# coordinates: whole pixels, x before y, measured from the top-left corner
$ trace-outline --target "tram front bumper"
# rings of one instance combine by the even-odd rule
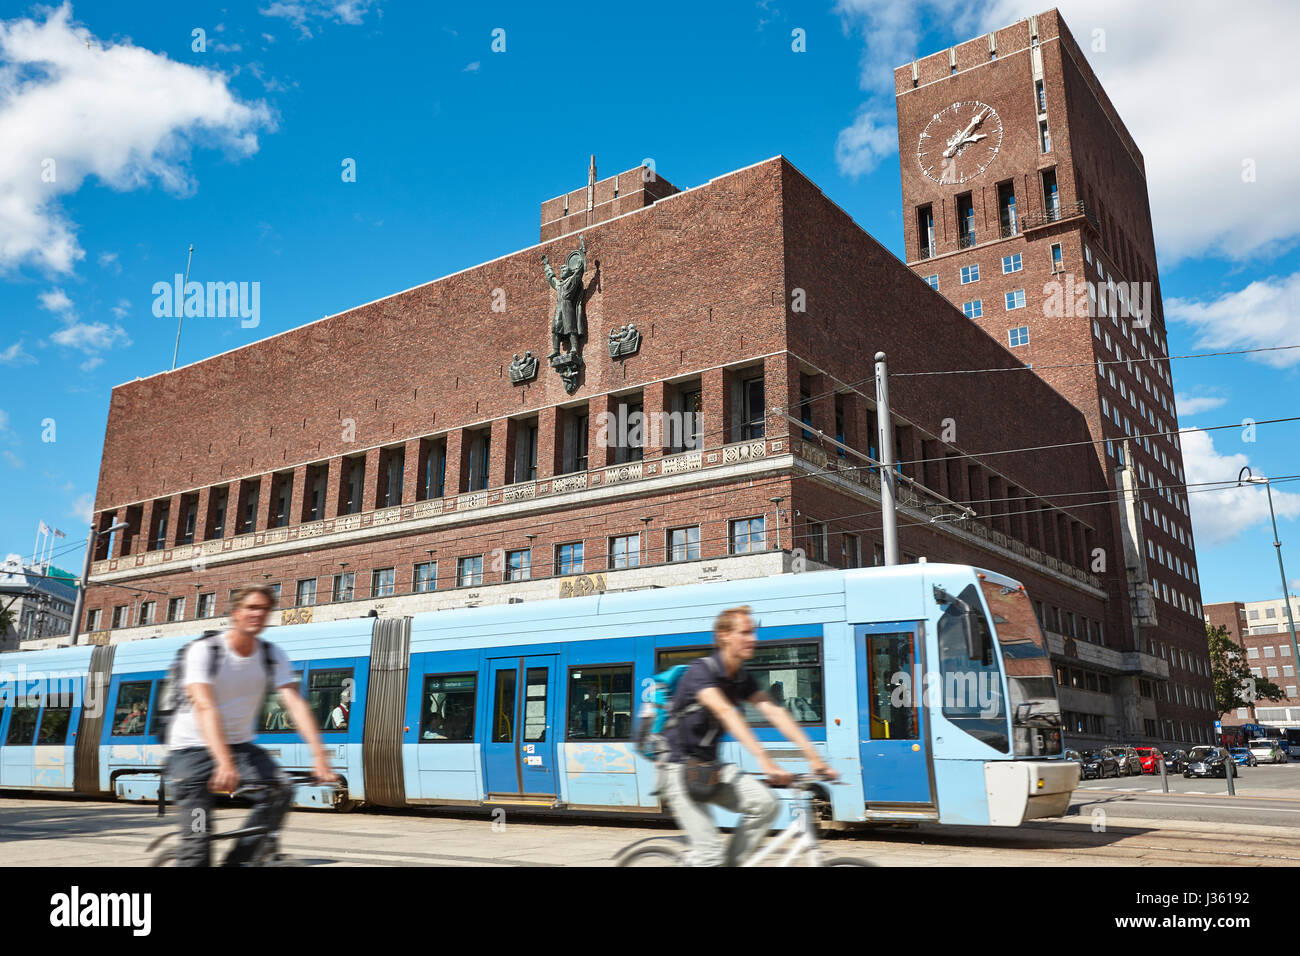
[[[1030,761],[1009,760],[984,763],[990,826],[1016,826],[1029,819],[1064,815],[1071,796],[1079,781],[1080,767],[1072,761]]]

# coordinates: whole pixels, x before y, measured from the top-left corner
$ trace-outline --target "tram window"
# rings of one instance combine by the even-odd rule
[[[759,689],[766,692],[774,702],[784,707],[795,721],[802,724],[821,724],[824,718],[822,666],[819,643],[777,644],[760,641],[756,646],[753,657],[745,663],[745,669],[754,677]],[[750,703],[744,703],[743,709],[750,723],[762,725],[768,723]]]
[[[547,701],[548,668],[529,668],[526,672],[526,687],[523,742],[545,742],[547,727],[546,721]]]
[[[514,719],[516,707],[516,686],[517,674],[515,669],[498,671],[494,693],[492,742],[514,742]]]
[[[938,639],[942,686],[942,714],[959,729],[1005,754],[1009,750],[1006,703],[1001,690],[1001,673],[996,655],[991,655],[988,664],[970,657],[960,604],[951,603],[938,622]],[[979,647],[993,647],[993,638],[982,610],[981,600],[975,585],[971,583],[958,596],[972,611],[971,626],[975,628]]]
[[[23,697],[17,700],[11,712],[9,728],[5,743],[10,746],[14,745],[27,746],[33,744],[40,705],[40,697]]]
[[[567,735],[568,740],[588,740],[592,739],[625,740],[630,738],[632,714],[632,665],[618,666],[582,667],[571,668],[569,675]]]
[[[697,647],[689,648],[677,648],[657,651],[656,660],[656,673],[680,664],[688,664],[702,657],[710,656],[717,648],[707,645]]]
[[[129,736],[142,735],[146,732],[147,719],[152,681],[133,681],[120,684],[113,718],[112,729],[112,736]]]
[[[472,674],[429,676],[425,678],[419,738],[421,742],[448,741],[472,741],[474,737],[474,718],[476,706],[476,676]]]
[[[52,707],[48,706],[43,710],[36,742],[39,745],[62,745],[66,744],[71,708],[67,706],[59,707]]]
[[[353,668],[333,669],[311,670],[308,679],[308,702],[321,729],[327,731],[347,730],[353,696]]]
[[[285,708],[279,697],[278,689],[272,689],[265,699],[259,733],[289,733],[296,732],[291,713]],[[300,688],[303,674],[302,670],[295,670],[293,674],[294,684]]]
[[[866,639],[868,678],[870,701],[870,739],[885,740],[912,740],[918,737],[915,700],[915,669],[913,637],[912,632],[884,634],[868,634]]]
[[[155,703],[153,711],[150,716],[148,734],[156,736],[162,731],[159,725],[163,713],[157,702],[164,700],[167,695],[170,682],[169,678],[161,678],[157,683],[157,687],[154,699]]]

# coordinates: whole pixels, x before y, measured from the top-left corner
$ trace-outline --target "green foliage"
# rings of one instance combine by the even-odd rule
[[[1232,640],[1225,627],[1212,627],[1207,624],[1206,629],[1213,676],[1216,711],[1221,714],[1229,713],[1240,707],[1248,706],[1258,700],[1278,701],[1285,696],[1279,687],[1263,677],[1256,677],[1251,673],[1242,647]]]

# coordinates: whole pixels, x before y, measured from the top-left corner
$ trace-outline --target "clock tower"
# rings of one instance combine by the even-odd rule
[[[1087,733],[1114,742],[1204,743],[1214,717],[1199,587],[1142,154],[1057,11],[1051,10],[899,67],[895,72],[906,261],[929,285],[1077,407],[1086,418],[1110,486],[1110,543],[1097,558],[1109,591],[1107,633],[1081,638],[1121,652],[1107,658],[1116,692],[1125,698],[1123,726],[1103,726],[1089,716],[1087,693],[1072,698],[1071,667],[1058,668],[1062,706],[1077,726],[1066,737],[1091,746]],[[1080,643],[1067,608],[1040,608],[1040,622],[1067,658]],[[993,392],[1000,385],[992,376],[979,385]]]

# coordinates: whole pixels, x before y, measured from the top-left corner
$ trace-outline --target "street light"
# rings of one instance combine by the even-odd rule
[[[1242,467],[1238,477],[1238,487],[1242,485],[1243,481],[1254,484],[1263,484],[1266,489],[1274,537],[1274,545],[1276,549],[1282,586],[1282,594],[1286,608],[1292,648],[1293,675],[1299,672],[1295,669],[1300,668],[1300,647],[1297,647],[1296,629],[1292,613],[1281,551],[1281,546],[1277,531],[1275,514],[1271,497],[1271,483],[1268,478],[1253,476],[1249,467]]]
[[[97,537],[130,527],[127,522],[118,522],[106,529],[96,532],[92,523],[88,539],[82,574],[74,603],[70,632],[70,645],[77,645],[84,602],[95,544]]]

